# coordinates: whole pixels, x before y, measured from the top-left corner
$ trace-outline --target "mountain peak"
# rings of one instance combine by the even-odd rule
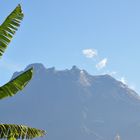
[[[73,65],[71,69],[71,71],[78,72],[82,71],[75,65]]]
[[[35,69],[33,70],[39,70],[46,69],[44,65],[41,63],[33,63],[29,65],[24,69],[26,70],[32,67]]]
[[[139,140],[140,134],[139,120],[140,112],[140,100],[137,94],[122,83],[114,78],[107,74],[103,75],[98,75],[94,76],[89,74],[84,70],[80,70],[78,67],[74,66],[70,69],[58,71],[54,67],[50,68],[45,68],[42,64],[38,63],[30,64],[26,68],[34,67],[34,76],[28,86],[24,88],[24,93],[28,94],[18,94],[15,98],[8,100],[3,100],[7,103],[0,105],[2,111],[1,116],[1,121],[6,121],[10,123],[14,121],[16,123],[24,122],[29,123],[36,126],[42,126],[49,131],[48,139],[51,140],[57,139],[66,140],[94,140],[92,139],[101,140],[114,140],[114,136],[117,140],[120,137],[116,136],[118,132],[123,140]],[[8,113],[3,110],[9,109]]]

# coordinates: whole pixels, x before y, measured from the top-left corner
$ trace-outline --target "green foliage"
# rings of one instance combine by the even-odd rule
[[[33,70],[32,68],[30,69],[18,76],[17,77],[6,84],[4,86],[0,87],[0,99],[6,98],[7,97],[14,96],[18,91],[23,89],[31,79],[32,78]]]
[[[20,23],[24,16],[22,12],[21,7],[19,4],[11,13],[1,25],[0,28],[0,56],[2,56],[5,51],[5,50],[8,46],[8,44],[12,41],[10,40],[14,37],[13,36],[20,25]]]
[[[23,125],[7,124],[0,124],[0,139],[7,139],[11,140],[20,139],[32,139],[37,137],[41,137],[45,135],[47,133],[43,130],[40,130],[35,128],[31,128]]]
[[[0,57],[2,56],[8,46],[8,45],[13,37],[13,36],[20,25],[21,19],[22,21],[24,14],[23,16],[22,10],[20,5],[18,5],[6,19],[2,24],[0,27]],[[0,124],[0,139],[14,140],[19,139],[32,139],[36,137],[40,137],[45,135],[47,133],[43,130],[37,129],[22,125],[8,124]],[[19,91],[23,89],[28,83],[31,80],[33,72],[33,68],[31,68],[18,76],[6,84],[1,87],[0,88],[0,99],[2,99],[8,97],[13,96]]]

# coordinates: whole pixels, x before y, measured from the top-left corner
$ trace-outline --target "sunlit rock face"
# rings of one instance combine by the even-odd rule
[[[114,139],[118,133],[121,140],[140,140],[140,98],[136,92],[128,88],[128,86],[108,75],[93,76],[89,74],[84,70],[81,70],[74,65],[69,71],[69,69],[58,71],[54,67],[50,68],[45,68],[42,64],[36,63],[28,66],[25,70],[29,69],[30,67],[34,67],[34,75],[31,81],[22,92],[14,97],[3,100],[1,100],[0,105],[0,111],[1,109],[0,118],[2,123],[12,123],[25,124],[34,127],[41,128],[47,130],[48,134],[45,138],[42,138],[42,140],[85,140],[114,140]],[[13,76],[13,78],[17,76],[20,72],[16,72]]]

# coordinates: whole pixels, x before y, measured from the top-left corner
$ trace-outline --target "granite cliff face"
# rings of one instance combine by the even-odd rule
[[[81,70],[74,66],[70,70],[66,69],[67,70],[58,71],[54,68],[46,68],[41,64],[30,64],[26,69],[33,66],[35,72],[32,80],[22,92],[14,97],[3,100],[0,103],[0,119],[2,123],[13,123],[24,124],[39,128],[46,129],[48,133],[47,137],[41,139],[54,140],[114,140],[115,136],[119,134],[122,140],[140,140],[140,98],[136,92],[130,89],[125,85],[119,81],[108,75],[93,76],[89,74],[84,70]],[[16,72],[13,76],[14,77],[20,73]]]

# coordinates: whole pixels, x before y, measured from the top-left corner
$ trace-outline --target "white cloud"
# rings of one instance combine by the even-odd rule
[[[126,81],[125,77],[121,77],[120,81],[124,84],[127,84],[127,79]]]
[[[93,49],[85,49],[83,50],[82,51],[82,52],[84,55],[85,56],[88,58],[92,58],[97,56],[98,55],[97,50]]]
[[[133,83],[129,83],[129,81],[126,81],[128,80],[124,77],[121,77],[120,80],[122,83],[126,85],[131,89],[135,91],[137,90],[136,85]]]
[[[96,63],[96,68],[99,69],[100,69],[104,68],[107,64],[107,58],[102,59],[97,65]]]

